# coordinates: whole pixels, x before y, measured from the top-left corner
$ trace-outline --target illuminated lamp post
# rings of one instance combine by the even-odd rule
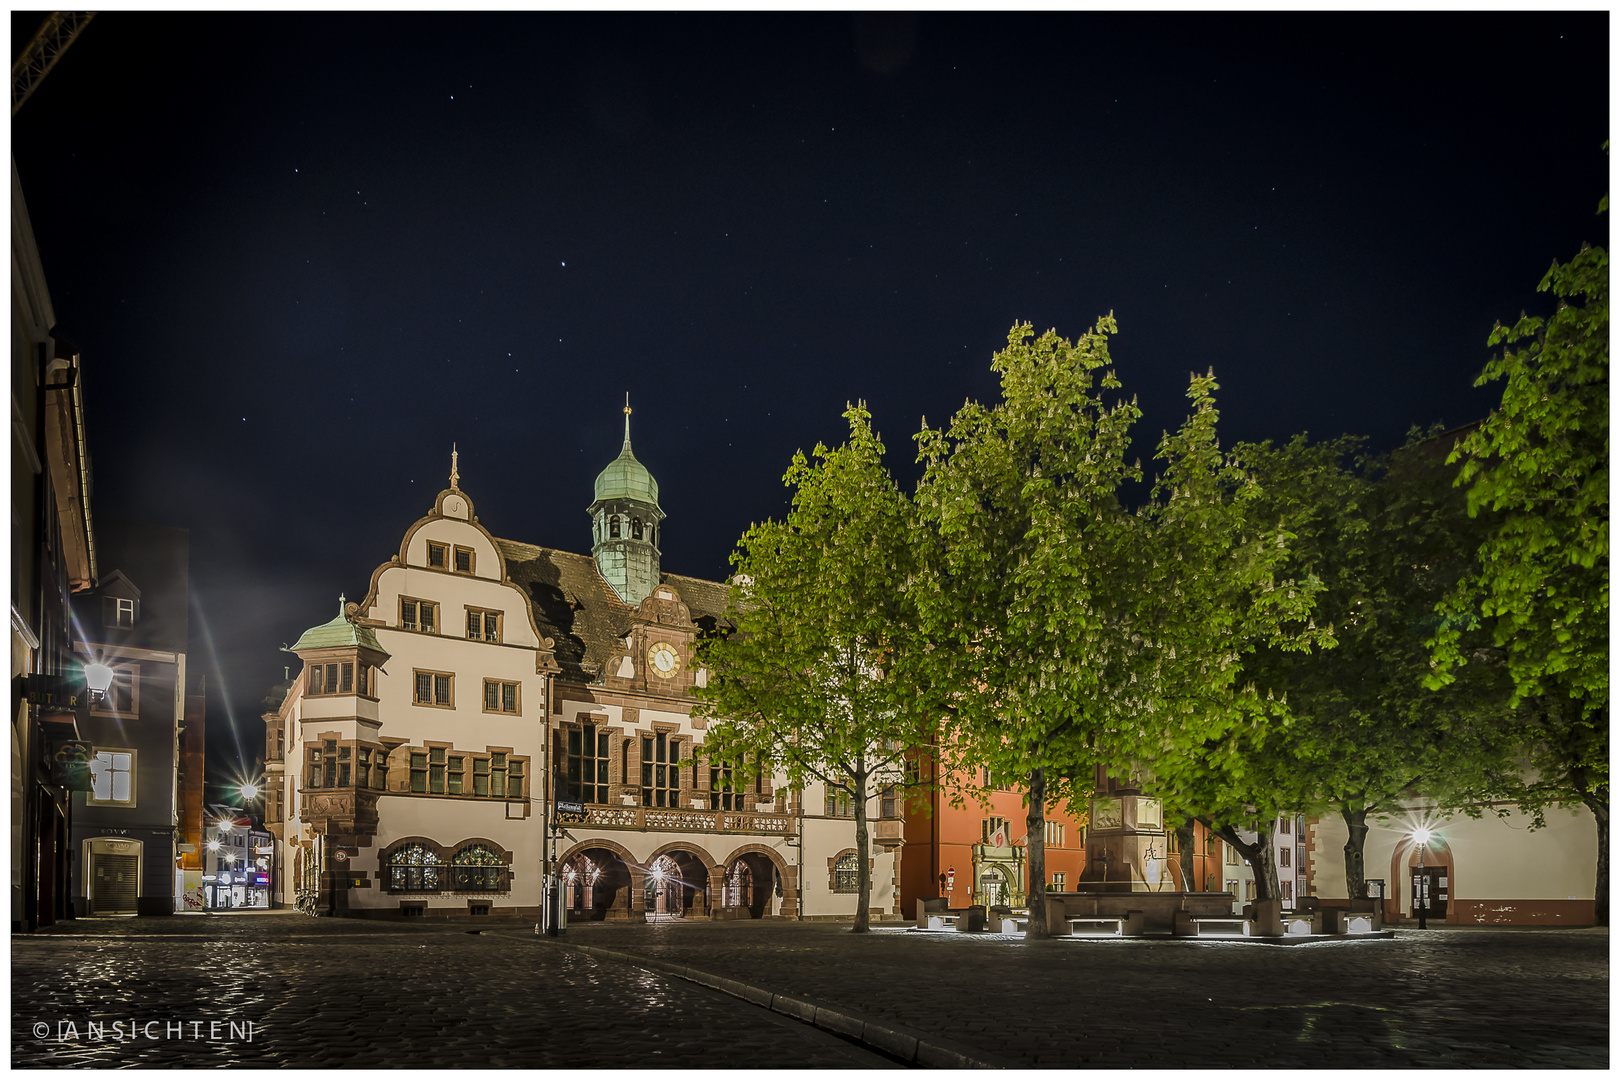
[[[114,678],[114,671],[108,666],[98,661],[86,664],[83,668],[88,696],[92,702],[100,701],[106,697]]]
[[[1428,884],[1424,870],[1426,845],[1433,835],[1430,829],[1420,826],[1413,831],[1412,836],[1418,845],[1419,859],[1419,874],[1417,880],[1421,889],[1421,903],[1417,905],[1418,921],[1418,929],[1426,930],[1426,917],[1429,905]],[[1413,899],[1420,899],[1417,895]]]

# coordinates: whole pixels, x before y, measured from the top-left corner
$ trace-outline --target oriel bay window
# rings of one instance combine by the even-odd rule
[[[641,770],[642,802],[643,806],[674,807],[679,805],[680,740],[661,732],[654,736],[642,736]]]
[[[569,798],[587,803],[606,803],[608,799],[610,740],[608,732],[588,723],[567,731],[566,744],[566,768],[565,781]]]

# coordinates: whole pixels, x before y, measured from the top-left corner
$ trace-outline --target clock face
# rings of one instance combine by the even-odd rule
[[[648,650],[648,660],[655,675],[661,678],[669,678],[674,676],[679,669],[680,663],[679,657],[674,648],[666,643],[657,643]]]

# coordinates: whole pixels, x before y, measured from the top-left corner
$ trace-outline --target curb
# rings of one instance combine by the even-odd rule
[[[951,1040],[934,1037],[908,1028],[869,1021],[807,999],[779,993],[694,968],[587,945],[552,941],[551,944],[598,958],[653,970],[713,989],[856,1042],[905,1063],[928,1068],[965,1069],[998,1069],[1015,1067],[980,1051]]]

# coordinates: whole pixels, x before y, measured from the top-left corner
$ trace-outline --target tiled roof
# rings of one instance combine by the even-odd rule
[[[565,678],[591,682],[599,680],[609,659],[623,653],[623,639],[630,631],[634,610],[622,601],[601,575],[592,557],[496,538],[509,578],[527,593],[540,635],[554,639],[554,656]],[[690,609],[694,622],[710,631],[723,619],[728,588],[723,584],[685,576],[665,574],[661,579],[674,586]]]
[[[344,599],[340,596],[338,615],[328,623],[306,630],[288,651],[293,652],[320,648],[358,646],[367,648],[387,656],[371,628],[352,623],[345,614]]]

